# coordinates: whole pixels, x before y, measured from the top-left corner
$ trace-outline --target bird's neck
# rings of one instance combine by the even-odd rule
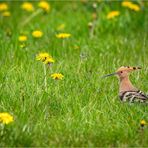
[[[121,78],[120,79],[120,83],[119,92],[131,91],[135,91],[138,90],[134,87],[129,79],[128,75],[127,77]]]

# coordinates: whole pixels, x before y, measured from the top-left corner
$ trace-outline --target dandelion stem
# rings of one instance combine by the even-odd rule
[[[63,38],[62,43],[63,49],[65,45],[65,38],[64,40]]]
[[[90,38],[93,38],[94,34],[95,27],[96,23],[96,21],[93,21],[93,23],[92,27],[90,31]]]
[[[22,21],[21,27],[25,26],[27,24],[36,16],[42,12],[42,9],[39,9],[33,13],[23,22]]]
[[[47,91],[47,77],[46,74],[47,76],[46,66],[47,65],[43,64],[44,70],[44,83],[45,91]]]
[[[78,66],[77,73],[80,73],[81,65],[82,65],[82,61],[81,58]]]

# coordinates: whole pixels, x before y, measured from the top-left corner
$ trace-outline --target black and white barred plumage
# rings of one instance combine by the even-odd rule
[[[121,100],[121,101],[126,102],[124,101],[135,102],[147,102],[148,100],[148,96],[143,93],[143,92],[139,90],[137,91],[129,91],[121,92],[119,95],[119,96]]]

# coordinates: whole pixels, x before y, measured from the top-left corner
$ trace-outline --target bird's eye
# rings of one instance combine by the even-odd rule
[[[123,73],[123,71],[119,72],[122,73]]]

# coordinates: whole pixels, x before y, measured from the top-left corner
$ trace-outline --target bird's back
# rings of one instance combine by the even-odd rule
[[[124,91],[119,93],[119,98],[120,96],[121,101],[126,102],[124,101],[135,102],[144,102],[148,101],[148,96],[143,93],[142,91],[138,90],[136,91]]]

